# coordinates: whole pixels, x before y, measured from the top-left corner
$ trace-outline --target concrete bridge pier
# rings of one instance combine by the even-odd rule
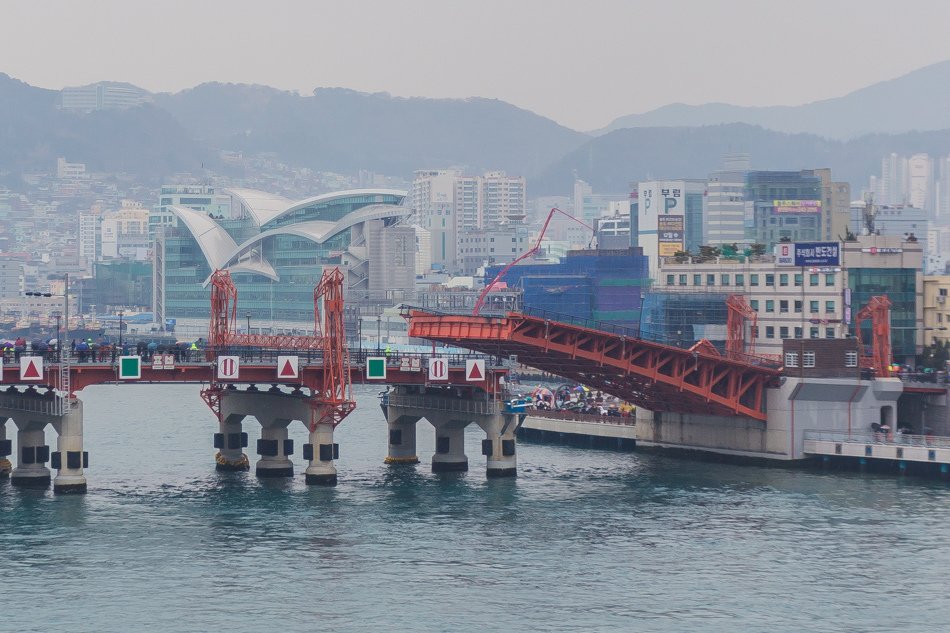
[[[426,417],[435,428],[436,436],[436,450],[432,458],[432,472],[462,472],[468,470],[468,459],[464,449],[464,436],[465,428],[470,424],[470,420],[458,419],[459,417],[435,411],[427,413]]]
[[[225,407],[226,400],[222,398],[221,405],[222,410],[219,425],[219,432],[214,435],[214,447],[218,449],[216,456],[216,471],[238,471],[249,470],[249,459],[242,449],[248,446],[248,435],[243,431],[242,424],[245,414],[226,412]]]
[[[22,421],[14,419],[18,429],[17,438],[18,457],[16,466],[11,473],[11,483],[16,486],[31,487],[47,487],[51,481],[50,470],[45,466],[51,457],[49,447],[45,442],[45,426],[49,423],[45,420],[30,419],[29,414],[24,413]]]
[[[337,482],[337,471],[334,464],[334,460],[339,458],[339,446],[333,440],[334,428],[332,424],[317,424],[309,435],[309,443],[304,446],[304,458],[309,460],[309,464],[305,472],[305,480],[307,485],[320,485],[335,486]]]
[[[476,416],[476,421],[486,434],[486,438],[482,443],[482,452],[487,458],[487,469],[486,473],[489,478],[502,477],[517,477],[516,438],[515,434],[517,429],[519,416],[515,414],[498,412]]]
[[[52,466],[59,470],[53,481],[53,493],[87,493],[87,483],[83,468],[88,467],[88,454],[83,449],[83,406],[81,401],[77,399],[72,399],[67,402],[68,409],[65,414],[52,420],[51,424],[58,433],[57,450],[52,456]]]
[[[389,433],[388,446],[388,453],[385,460],[385,464],[419,464],[419,459],[417,455],[416,440],[417,423],[422,417],[402,414],[394,407],[384,407],[383,410],[386,415]]]
[[[6,423],[9,418],[5,417],[0,417],[0,479],[4,479],[8,478],[13,467],[9,458],[12,454],[12,441],[6,438]]]
[[[288,429],[291,419],[276,417],[259,419],[262,425],[261,437],[257,445],[257,452],[261,457],[256,464],[256,475],[260,477],[294,477],[293,463],[288,457],[293,454],[293,440],[288,439]]]

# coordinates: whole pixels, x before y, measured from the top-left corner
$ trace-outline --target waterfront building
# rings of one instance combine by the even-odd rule
[[[933,342],[944,344],[950,343],[950,275],[942,274],[940,275],[928,275],[923,278],[923,327],[925,334],[923,345]]]
[[[649,269],[647,259],[639,247],[630,247],[625,249],[611,250],[596,249],[570,251],[559,263],[540,264],[536,263],[520,264],[510,269],[504,280],[508,288],[523,290],[523,308],[572,318],[592,320],[637,329],[639,325],[642,293],[649,284]],[[487,283],[497,275],[501,266],[486,269],[485,279]]]
[[[402,205],[406,192],[386,189],[365,189],[334,192],[284,204],[279,197],[253,190],[228,188],[221,193],[230,197],[230,214],[223,218],[175,204],[167,208],[176,217],[177,225],[167,225],[157,233],[154,254],[153,312],[157,323],[176,318],[178,330],[194,326],[196,334],[207,327],[209,294],[207,282],[214,269],[228,269],[238,289],[242,326],[248,320],[252,331],[288,332],[313,330],[313,288],[326,267],[341,266],[347,277],[345,293],[355,319],[360,307],[391,305],[410,298],[414,285],[416,236],[413,227],[402,224],[412,212]]]
[[[659,258],[672,256],[679,252],[690,252],[698,249],[703,243],[706,190],[706,180],[676,180],[648,181],[636,183],[637,199],[637,214],[634,222],[638,245],[649,259],[651,271],[656,271]]]

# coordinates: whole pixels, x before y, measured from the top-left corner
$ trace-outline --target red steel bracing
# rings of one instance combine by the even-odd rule
[[[891,352],[890,313],[891,302],[887,296],[872,296],[867,303],[856,315],[856,334],[862,356],[862,366],[872,368],[875,372],[875,377],[887,377],[891,376],[890,367],[892,357]],[[864,354],[864,344],[862,340],[862,325],[867,319],[871,319],[871,353],[870,358]]]
[[[538,253],[540,249],[542,241],[550,223],[555,213],[559,213],[589,229],[593,232],[595,229],[572,215],[553,207],[550,211],[544,224],[533,247],[502,268],[492,281],[487,285],[480,294],[473,308],[472,315],[477,317],[489,293],[511,268],[520,262]]]
[[[445,342],[499,357],[517,356],[518,362],[579,382],[653,411],[740,416],[766,421],[765,391],[781,373],[780,365],[767,360],[744,355],[741,360],[722,357],[708,344],[701,342],[689,350],[664,345],[640,339],[514,313],[499,318],[456,315],[436,315],[412,309],[409,313],[409,336]]]
[[[335,428],[355,407],[349,380],[350,375],[349,356],[346,341],[343,294],[345,277],[338,267],[324,273],[318,285],[314,290],[315,332],[323,332],[323,377],[320,397],[313,400],[314,412],[309,423],[311,432],[315,429],[317,424],[332,423]],[[322,329],[320,303],[322,299]]]
[[[755,344],[757,333],[757,313],[749,305],[743,295],[730,295],[727,300],[728,313],[727,318],[727,328],[726,355],[733,359],[741,359],[745,354],[755,355]],[[746,322],[750,323],[748,345],[746,343]]]
[[[339,424],[355,407],[350,388],[350,371],[343,316],[343,294],[345,277],[338,267],[324,273],[314,291],[314,336],[237,334],[237,290],[228,271],[216,269],[211,278],[211,317],[209,326],[208,349],[209,361],[230,347],[257,347],[273,350],[301,351],[322,350],[324,357],[322,381],[318,384],[307,385],[315,393],[310,402],[313,414],[307,422],[312,431],[320,423]],[[220,420],[220,398],[223,387],[214,374],[211,383],[202,392],[202,397]],[[320,300],[324,303],[322,329],[320,314]]]

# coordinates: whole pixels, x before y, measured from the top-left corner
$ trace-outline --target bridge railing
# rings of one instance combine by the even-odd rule
[[[882,444],[902,446],[918,446],[940,448],[950,448],[950,437],[943,436],[927,435],[900,434],[892,431],[883,432],[863,431],[837,431],[805,430],[803,439],[808,440],[856,444]]]

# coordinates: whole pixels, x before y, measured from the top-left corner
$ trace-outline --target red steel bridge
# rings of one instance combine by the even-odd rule
[[[536,313],[509,313],[503,316],[479,316],[437,313],[405,307],[404,315],[409,321],[409,336],[446,343],[494,356],[516,356],[518,362],[598,389],[650,410],[749,417],[760,420],[766,420],[765,391],[781,374],[781,366],[775,361],[735,352],[724,358],[709,341],[702,341],[686,349],[642,339],[634,332],[600,323],[566,323],[566,317]]]

